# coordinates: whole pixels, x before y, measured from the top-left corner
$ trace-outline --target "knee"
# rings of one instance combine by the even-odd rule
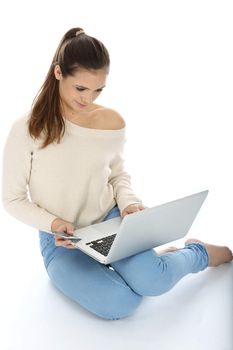
[[[104,319],[109,320],[117,320],[128,317],[133,314],[140,304],[142,300],[142,296],[135,293],[129,288],[124,288],[124,291],[117,291],[113,294],[109,296],[109,301],[107,300],[96,307],[95,308],[94,313],[98,316]]]
[[[112,264],[113,268],[121,275],[133,291],[138,294],[142,296],[155,296],[163,294],[171,288],[173,284],[174,277],[173,270],[169,256],[158,256],[153,249],[141,253],[122,260],[116,262]]]
[[[168,264],[166,262],[161,260],[159,270],[158,268],[153,271],[149,274],[147,273],[140,276],[139,276],[132,281],[130,281],[130,287],[138,294],[142,296],[158,296],[167,292],[174,286],[173,270],[169,268]]]

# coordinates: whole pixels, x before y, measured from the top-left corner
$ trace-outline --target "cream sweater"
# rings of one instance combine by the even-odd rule
[[[66,221],[73,223],[75,228],[79,228],[101,221],[107,213],[111,209],[117,204],[121,212],[130,204],[142,202],[131,190],[130,176],[124,170],[124,161],[122,157],[123,148],[125,141],[125,128],[117,130],[105,130],[86,128],[65,120],[66,130],[60,144],[51,144],[42,150],[38,149],[42,144],[42,139],[33,140],[29,135],[27,121],[29,116],[25,115],[14,122],[7,138],[3,153],[2,196],[4,208],[13,216],[24,223],[38,229],[45,231],[51,231],[51,225],[53,220],[58,217]]]

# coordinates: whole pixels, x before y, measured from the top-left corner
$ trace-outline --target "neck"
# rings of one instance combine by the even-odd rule
[[[62,109],[62,115],[66,117],[68,119],[75,119],[79,118],[84,119],[88,119],[90,116],[91,108],[85,108],[85,110],[79,110],[81,111],[74,110],[66,106],[62,106],[61,111]]]
[[[101,108],[101,106],[96,104],[92,104],[86,108],[85,109],[85,110],[76,111],[65,106],[63,106],[62,111],[62,115],[67,119],[74,122],[86,123],[90,123],[94,120],[96,115],[95,111],[99,108]]]

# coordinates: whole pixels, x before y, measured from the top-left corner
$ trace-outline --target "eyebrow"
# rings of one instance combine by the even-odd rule
[[[89,88],[81,85],[76,84],[76,88],[77,87],[85,89],[90,90]],[[104,88],[105,86],[105,85],[95,90],[96,91]]]

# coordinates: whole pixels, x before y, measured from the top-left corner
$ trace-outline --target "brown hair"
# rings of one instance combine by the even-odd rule
[[[33,102],[29,120],[28,129],[31,136],[37,139],[43,132],[45,139],[41,148],[44,148],[55,141],[59,143],[65,131],[65,124],[61,112],[59,90],[59,84],[54,74],[54,67],[59,64],[63,77],[71,76],[76,73],[79,69],[95,70],[103,68],[109,68],[110,62],[108,51],[102,43],[97,39],[87,35],[83,32],[79,33],[78,32],[83,31],[82,28],[72,28],[63,37],[58,47],[54,56],[46,78],[42,86]]]

